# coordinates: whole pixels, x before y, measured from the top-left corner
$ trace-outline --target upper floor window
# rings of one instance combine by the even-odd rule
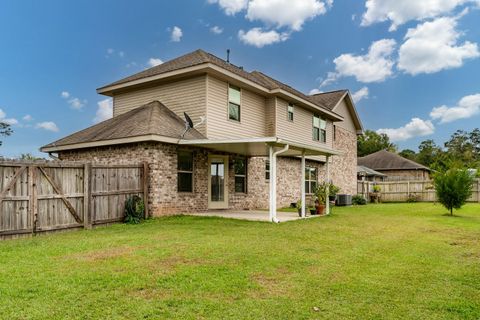
[[[177,182],[178,192],[193,192],[193,152],[184,150],[179,150],[177,156]]]
[[[232,85],[229,85],[228,98],[229,104],[228,108],[229,114],[229,119],[231,120],[240,121],[240,101],[241,99],[240,88],[237,87]]]
[[[293,122],[294,116],[294,105],[291,103],[289,103],[287,109],[287,118],[288,120]]]
[[[235,183],[235,192],[238,193],[246,193],[247,191],[247,173],[246,162],[246,158],[242,157],[240,157],[234,160]]]
[[[322,142],[326,143],[326,120],[323,119],[319,116],[314,114],[313,119],[313,140]]]

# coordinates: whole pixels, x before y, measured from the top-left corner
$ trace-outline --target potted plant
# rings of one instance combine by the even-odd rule
[[[372,191],[373,191],[370,195],[371,202],[375,203],[379,203],[380,201],[380,195],[381,187],[378,185],[374,185]]]
[[[329,186],[329,200],[330,202],[334,202],[336,200],[336,196],[337,194],[340,190],[340,188],[332,183],[330,183]]]
[[[326,195],[327,189],[328,187],[329,189],[329,184],[325,183],[319,184],[314,193],[316,198],[315,202],[316,214],[321,215],[325,214],[325,207],[327,199]]]
[[[303,216],[302,215],[302,211],[301,213],[302,207],[302,202],[303,201],[299,200],[296,202],[296,206],[298,213],[299,217]]]

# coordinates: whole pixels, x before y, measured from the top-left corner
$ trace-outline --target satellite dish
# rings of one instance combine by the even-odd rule
[[[185,122],[186,128],[188,128],[187,130],[194,127],[194,126],[193,122],[189,116],[186,112],[184,112]]]
[[[194,127],[193,122],[186,112],[184,112],[185,124],[185,129],[181,136],[181,139],[183,139],[185,135],[190,129]]]

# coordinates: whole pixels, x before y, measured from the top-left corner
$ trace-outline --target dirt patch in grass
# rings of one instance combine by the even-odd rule
[[[251,275],[251,280],[255,285],[256,288],[250,291],[248,295],[253,298],[263,299],[267,296],[288,296],[290,288],[288,279],[290,276],[290,272],[283,268],[279,268],[275,272],[271,274],[259,273],[255,273]]]
[[[123,247],[116,247],[108,248],[100,250],[92,251],[70,255],[65,258],[69,259],[74,259],[83,261],[92,262],[107,260],[116,258],[121,257],[130,256],[140,247],[121,246]]]

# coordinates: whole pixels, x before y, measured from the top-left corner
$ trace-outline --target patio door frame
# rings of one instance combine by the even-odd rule
[[[209,154],[208,157],[208,209],[228,209],[229,196],[228,187],[229,169],[229,155],[221,155]],[[219,158],[223,159],[224,163],[224,201],[211,201],[211,191],[212,187],[211,180],[211,165],[213,159],[219,159]]]

